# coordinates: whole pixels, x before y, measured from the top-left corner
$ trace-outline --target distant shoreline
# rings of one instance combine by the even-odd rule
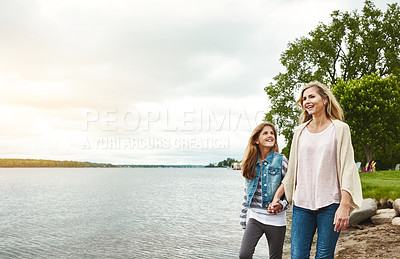
[[[48,160],[38,159],[0,159],[0,168],[205,168],[205,165],[142,165],[116,165],[109,163],[97,163],[89,162],[67,161]]]
[[[76,168],[99,167],[118,167],[109,163],[95,163],[89,162],[67,161],[48,160],[40,159],[0,159],[0,168],[33,168],[37,167],[42,168],[52,167],[67,168]]]
[[[117,165],[118,168],[205,168],[205,166],[203,165]]]

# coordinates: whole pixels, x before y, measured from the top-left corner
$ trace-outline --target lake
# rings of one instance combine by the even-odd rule
[[[34,168],[0,168],[0,258],[237,258],[243,232],[239,224],[239,220],[244,184],[240,171],[218,168]],[[257,246],[254,258],[268,258],[267,240],[263,237]]]

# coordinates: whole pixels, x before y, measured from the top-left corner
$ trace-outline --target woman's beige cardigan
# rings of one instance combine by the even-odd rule
[[[358,209],[361,205],[363,199],[362,196],[362,189],[358,171],[354,159],[354,153],[351,141],[350,127],[347,124],[339,120],[331,120],[335,127],[337,143],[337,164],[339,185],[341,190],[345,190],[350,193],[351,197],[350,204],[351,210],[355,208]],[[292,203],[292,197],[296,187],[298,155],[298,143],[300,134],[304,128],[311,121],[308,121],[296,127],[291,147],[288,169],[286,175],[283,180],[285,194],[289,202]]]

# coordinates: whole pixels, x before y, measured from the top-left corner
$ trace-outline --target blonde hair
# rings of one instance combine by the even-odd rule
[[[264,123],[259,124],[253,131],[249,139],[248,144],[246,148],[242,166],[242,173],[243,177],[250,179],[254,179],[255,175],[255,167],[260,150],[259,149],[259,145],[255,143],[258,139],[262,130],[267,126],[271,127],[273,130],[275,138],[275,142],[273,147],[270,150],[270,152],[279,152],[279,148],[277,142],[277,132],[274,125],[272,123],[268,122],[264,122]]]
[[[327,102],[325,106],[325,113],[329,119],[336,119],[342,121],[344,120],[343,110],[338,102],[332,93],[327,86],[317,81],[312,81],[306,85],[302,88],[300,98],[297,100],[296,105],[300,105],[302,110],[299,120],[300,123],[304,123],[313,117],[308,113],[303,105],[303,94],[305,90],[315,86],[319,95],[323,98],[327,98]]]

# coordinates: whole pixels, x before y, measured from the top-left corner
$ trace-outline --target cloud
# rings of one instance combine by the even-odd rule
[[[332,10],[352,10],[363,6],[363,0],[329,2],[308,0],[266,1],[211,0],[199,1],[182,0],[164,1],[155,0],[143,1],[118,0],[114,1],[53,1],[38,0],[34,1],[0,1],[0,31],[3,37],[0,52],[1,121],[0,128],[2,141],[0,146],[3,156],[48,158],[120,163],[203,163],[216,162],[229,157],[241,158],[251,129],[261,121],[268,108],[268,101],[263,89],[283,69],[279,62],[280,55],[286,48],[288,42],[305,35],[321,22],[329,21]],[[166,138],[171,147],[144,148],[128,147],[114,148],[116,140],[148,141]],[[183,141],[200,142],[205,139],[228,139],[229,148],[185,148]],[[85,148],[88,142],[95,145],[103,140],[110,148]],[[386,4],[378,1],[377,6],[384,9]],[[174,141],[181,141],[175,148]]]
[[[250,53],[255,19],[248,20],[254,6],[228,2],[213,3],[209,7],[206,3],[186,2],[180,1],[156,4],[120,1],[112,6],[103,1],[79,3],[74,1],[62,2],[58,1],[50,2],[38,1],[25,6],[17,2],[4,6],[4,10],[12,10],[15,14],[3,16],[3,24],[8,24],[8,28],[3,27],[5,48],[0,52],[7,61],[7,66],[3,66],[5,72],[17,74],[17,82],[6,82],[12,89],[16,83],[49,94],[27,101],[31,96],[30,91],[15,90],[21,98],[15,98],[15,94],[6,99],[29,105],[38,105],[46,100],[48,105],[61,106],[72,105],[94,107],[123,105],[134,101],[163,100],[180,95],[196,94],[207,95],[212,91],[213,95],[228,94],[235,96],[241,95],[245,87],[247,91],[256,89],[252,81],[258,77],[252,72],[257,66],[252,63],[259,52]],[[24,23],[19,20],[19,16],[24,16]]]

